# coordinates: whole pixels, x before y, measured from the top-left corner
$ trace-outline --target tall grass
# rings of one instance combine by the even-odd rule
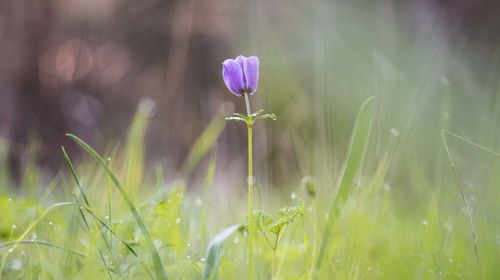
[[[63,153],[68,166],[48,181],[33,160],[29,160],[17,189],[9,184],[6,159],[10,142],[0,140],[0,279],[216,279],[241,279],[247,276],[247,251],[255,251],[253,275],[258,279],[495,279],[500,273],[500,188],[499,158],[500,148],[500,91],[494,73],[482,80],[467,63],[469,57],[456,54],[470,51],[459,42],[450,43],[439,25],[432,34],[418,36],[402,27],[398,17],[385,19],[384,11],[359,7],[351,1],[316,1],[316,5],[292,0],[301,8],[294,20],[280,20],[267,5],[252,5],[251,38],[241,38],[242,49],[248,48],[260,56],[262,63],[261,84],[256,101],[281,117],[268,129],[263,125],[254,131],[254,173],[256,178],[254,207],[255,237],[252,248],[247,248],[247,215],[244,174],[236,163],[245,161],[245,153],[228,161],[227,143],[244,147],[244,139],[233,138],[234,127],[218,114],[209,122],[186,157],[175,180],[165,180],[170,171],[147,164],[144,141],[152,106],[147,102],[140,105],[123,146],[116,145],[98,152],[77,136],[69,135],[86,152],[81,159]],[[33,140],[26,154],[32,159],[38,144]],[[291,219],[283,209],[304,209]],[[293,36],[283,37],[287,30],[293,30]],[[362,102],[372,95],[375,101]]]
[[[134,202],[108,163],[97,152],[76,136],[67,135],[82,147],[93,158],[74,165],[64,151],[68,167],[59,186],[75,190],[70,193],[58,192],[39,201],[1,196],[1,232],[2,278],[88,278],[102,277],[124,279],[165,278],[180,279],[237,279],[246,274],[246,241],[240,225],[231,226],[234,222],[227,216],[214,216],[214,206],[206,207],[213,195],[209,189],[200,196],[187,194],[183,181],[177,181],[155,190],[154,185],[145,178],[140,180],[141,192],[148,191]],[[286,231],[280,232],[274,248],[269,246],[263,231],[257,235],[254,243],[257,260],[254,268],[255,278],[300,279],[311,277],[322,279],[384,278],[491,278],[497,273],[498,245],[487,246],[488,239],[496,240],[494,225],[473,215],[481,265],[476,264],[468,220],[458,193],[437,189],[426,194],[428,202],[411,212],[399,212],[398,197],[386,180],[388,169],[387,159],[382,159],[372,173],[366,171],[360,172],[369,135],[372,101],[368,100],[361,108],[353,133],[343,175],[337,181],[337,194],[333,184],[316,175],[293,187],[291,200],[283,201],[281,194],[269,191],[271,205],[263,205],[265,209],[275,210],[285,204],[305,204],[306,210],[301,219],[286,225]],[[216,167],[214,154],[211,154],[205,184],[211,185]],[[415,165],[411,178],[422,184],[433,184]],[[113,193],[110,201],[101,198],[107,195],[106,179],[110,177],[119,193]],[[245,222],[244,198],[232,197],[240,202],[241,207],[233,209],[240,222]],[[493,151],[467,139],[458,138],[457,145],[472,145],[495,155]],[[130,162],[126,160],[121,168],[115,164],[117,169],[129,170]],[[203,133],[201,137],[208,137],[214,145],[215,138],[209,133]],[[144,133],[145,129],[131,129],[131,133]],[[68,201],[50,204],[53,199],[64,200]],[[109,202],[114,216],[109,216]],[[450,189],[456,189],[451,179]],[[143,145],[141,140],[135,145]]]

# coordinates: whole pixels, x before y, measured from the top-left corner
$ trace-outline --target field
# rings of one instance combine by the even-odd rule
[[[35,161],[39,146],[35,134],[28,146],[24,166],[17,183],[12,181],[7,158],[9,147],[17,144],[0,137],[0,279],[436,279],[497,279],[500,272],[500,93],[496,67],[481,61],[474,65],[474,51],[438,28],[428,37],[407,33],[383,20],[381,16],[343,4],[336,18],[329,18],[319,9],[311,9],[311,14],[297,16],[295,36],[274,37],[263,31],[270,19],[257,11],[258,20],[234,46],[235,54],[257,54],[260,60],[259,90],[250,97],[251,108],[277,114],[249,117],[242,111],[230,117],[236,110],[245,108],[243,95],[221,104],[218,113],[202,121],[204,127],[179,167],[148,160],[148,133],[153,115],[171,108],[157,106],[151,98],[141,98],[125,137],[95,144],[94,139],[84,139],[72,131],[67,131],[66,141],[77,147],[79,154],[64,148],[52,156],[64,159],[64,166],[54,174],[47,172]],[[253,136],[248,140],[246,123],[252,126]],[[209,94],[229,95],[226,88]],[[174,153],[178,147],[170,146],[163,149]],[[230,149],[240,151],[231,159]],[[336,26],[335,34],[329,34],[331,26]]]

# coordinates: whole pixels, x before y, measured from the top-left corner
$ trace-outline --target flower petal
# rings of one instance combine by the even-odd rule
[[[245,59],[244,62],[243,72],[246,79],[246,89],[249,94],[253,94],[257,90],[259,74],[259,61],[258,57],[254,56],[252,56]]]
[[[223,68],[222,73],[224,82],[230,91],[237,96],[241,96],[245,88],[245,84],[243,82],[243,71],[238,62],[232,59],[228,59],[223,62]]]
[[[243,80],[244,88],[247,88],[247,81],[244,69],[244,64],[247,59],[248,58],[242,55],[238,55],[235,60],[237,61],[241,68],[243,72]]]

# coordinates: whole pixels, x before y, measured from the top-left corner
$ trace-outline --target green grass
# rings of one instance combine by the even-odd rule
[[[247,272],[245,232],[238,223],[245,223],[246,196],[227,197],[232,202],[229,215],[223,215],[228,208],[214,204],[217,197],[211,190],[217,165],[214,152],[209,157],[205,181],[198,190],[187,191],[186,181],[180,180],[164,184],[146,176],[127,175],[136,164],[138,170],[147,170],[142,160],[130,160],[132,151],[136,159],[143,158],[142,151],[143,140],[141,135],[131,135],[127,144],[123,169],[115,169],[87,144],[75,136],[67,135],[82,147],[90,156],[74,165],[64,150],[62,155],[69,166],[47,186],[48,192],[38,200],[36,195],[3,194],[0,198],[1,279],[64,279],[69,277],[79,279],[109,278],[114,279],[168,279],[232,279],[240,279]],[[361,168],[367,165],[365,152],[369,146],[373,99],[369,99],[362,107],[351,138],[350,149],[338,180],[328,181],[330,174],[317,174],[288,189],[293,193],[291,198],[285,199],[282,192],[265,191],[270,197],[258,204],[265,210],[274,212],[286,205],[303,205],[305,211],[289,219],[284,216],[273,223],[271,216],[259,214],[258,233],[254,243],[256,255],[254,273],[258,279],[330,279],[477,279],[493,279],[499,272],[498,224],[490,222],[483,212],[472,212],[477,242],[479,265],[476,260],[469,218],[449,163],[444,173],[451,178],[444,185],[419,194],[417,189],[411,198],[399,196],[394,189],[405,185],[391,186],[386,181],[391,168],[389,155],[383,156],[370,168]],[[207,154],[207,147],[212,146],[221,130],[212,123],[201,136],[187,162],[188,171]],[[496,153],[465,138],[450,137],[447,142],[457,147],[471,147],[495,160]],[[433,182],[417,164],[408,174],[408,181],[431,186]],[[127,191],[120,181],[120,177],[135,183],[139,188]],[[498,204],[491,203],[487,211],[498,211]],[[135,128],[130,133],[144,133],[145,129]],[[64,189],[55,192],[52,183]],[[275,232],[276,243],[269,241]],[[114,188],[107,188],[110,178]],[[134,199],[128,192],[136,193]],[[412,204],[410,210],[404,203]],[[422,200],[417,204],[410,201]],[[147,120],[140,125],[147,126]]]
[[[406,14],[388,12],[369,1],[320,1],[313,5],[306,1],[290,1],[290,10],[259,4],[251,7],[248,22],[240,22],[243,38],[231,38],[241,44],[242,53],[259,55],[261,63],[259,91],[252,97],[252,107],[276,113],[279,120],[255,124],[253,170],[256,180],[253,202],[255,212],[254,273],[256,279],[440,279],[497,279],[500,274],[500,123],[500,93],[494,61],[479,71],[468,63],[475,57],[467,42],[455,41],[441,44],[448,36],[438,27],[430,34],[419,34],[407,27]],[[203,120],[206,128],[194,143],[173,180],[172,171],[149,162],[144,142],[152,108],[149,100],[140,104],[123,145],[114,144],[103,150],[96,151],[75,136],[69,136],[81,146],[82,157],[69,154],[54,155],[66,159],[67,166],[50,178],[35,163],[39,146],[34,136],[24,154],[24,167],[18,187],[9,181],[6,157],[10,142],[0,138],[0,279],[211,279],[244,279],[248,272],[247,251],[246,138],[234,131],[244,132],[242,123],[227,122],[222,114]],[[292,13],[281,17],[274,17],[274,11]],[[238,149],[240,156],[225,152]]]

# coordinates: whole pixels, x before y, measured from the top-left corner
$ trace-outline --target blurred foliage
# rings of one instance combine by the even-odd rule
[[[81,279],[108,278],[149,278],[155,271],[145,236],[104,170],[87,157],[74,159],[75,170],[91,205],[79,210],[79,192],[68,169],[48,171],[40,157],[60,158],[46,143],[59,148],[68,141],[59,139],[67,128],[98,148],[109,169],[123,182],[171,279],[202,279],[210,240],[229,227],[245,220],[245,130],[241,124],[222,120],[234,111],[243,112],[243,101],[225,92],[220,76],[220,61],[239,53],[259,55],[261,63],[259,91],[251,98],[253,108],[276,113],[278,120],[255,125],[256,208],[268,214],[288,205],[304,205],[302,218],[289,223],[274,253],[261,235],[256,243],[259,254],[256,275],[261,278],[300,279],[412,279],[495,279],[500,273],[500,241],[498,156],[455,137],[447,140],[459,175],[456,179],[442,143],[442,130],[448,130],[493,151],[500,152],[500,97],[497,34],[489,40],[467,20],[468,8],[447,9],[449,4],[421,0],[418,4],[392,1],[258,1],[219,4],[200,2],[195,14],[190,5],[175,0],[174,19],[168,18],[169,26],[186,27],[182,15],[193,16],[196,36],[187,36],[192,45],[173,48],[170,63],[163,48],[170,44],[152,28],[160,17],[144,23],[149,31],[140,38],[125,35],[121,47],[129,53],[133,71],[116,85],[92,89],[93,79],[73,81],[60,90],[67,126],[46,125],[38,134],[23,121],[12,127],[35,135],[22,141],[10,134],[0,140],[0,277],[8,279],[62,279],[71,275]],[[314,271],[330,211],[336,192],[359,105],[369,96],[374,96],[371,135],[358,173],[350,178],[341,213],[335,218],[321,271]],[[234,231],[216,246],[219,279],[238,279],[246,273],[246,235]],[[480,264],[476,262],[470,226],[456,180],[464,185],[464,198],[469,202],[475,227]],[[184,73],[182,81],[166,92],[164,67],[175,67],[167,73]],[[12,182],[9,169],[11,151],[20,161],[19,182]],[[79,92],[115,92],[128,89],[135,95],[130,100],[119,95],[93,95]],[[142,102],[134,118],[130,117],[139,95],[150,96],[156,106]],[[120,34],[141,34],[141,23],[135,19],[130,30]],[[205,18],[226,7],[218,25]],[[36,119],[35,109],[18,108],[28,120]],[[131,8],[123,19],[145,14]],[[59,118],[40,113],[45,124]],[[483,24],[496,9],[485,11]],[[74,147],[67,150],[72,159],[78,150]],[[186,42],[185,32],[180,32],[181,42]],[[148,52],[141,50],[140,44],[146,44]],[[97,118],[96,108],[105,113]],[[468,21],[472,32],[463,27]],[[74,203],[62,206],[57,201]],[[11,243],[23,237],[23,243]],[[124,244],[130,245],[137,257]]]

